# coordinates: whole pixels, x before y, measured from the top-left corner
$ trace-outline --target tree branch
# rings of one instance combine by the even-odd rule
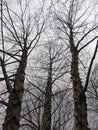
[[[87,89],[89,81],[91,71],[93,63],[97,53],[98,45],[98,39],[97,42],[93,56],[90,63],[87,75],[85,85],[83,93],[84,92],[85,93]]]
[[[1,57],[0,56],[1,65],[4,77],[6,83],[7,89],[10,93],[12,89],[11,82],[10,84],[9,78],[7,74],[6,67],[5,69],[4,59],[3,61]]]
[[[98,26],[95,27],[90,30],[85,34],[83,36],[78,42],[77,45],[77,49],[81,41],[83,41],[86,36],[97,28],[98,28]]]
[[[87,46],[96,39],[98,38],[98,35],[92,39],[87,43],[78,50],[78,52],[79,52]]]

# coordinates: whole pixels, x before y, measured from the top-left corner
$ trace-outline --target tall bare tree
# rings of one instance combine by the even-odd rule
[[[0,51],[3,55],[3,58],[1,55],[0,59],[3,76],[3,78],[1,79],[5,80],[7,90],[9,95],[8,99],[8,103],[5,103],[5,104],[2,102],[7,108],[4,122],[3,126],[3,130],[19,130],[20,124],[20,118],[22,102],[24,91],[25,69],[26,71],[27,61],[28,57],[38,42],[44,26],[44,20],[41,20],[42,24],[38,25],[40,20],[39,17],[39,13],[37,16],[37,14],[33,17],[36,17],[34,22],[32,22],[32,18],[33,16],[34,15],[30,14],[30,2],[28,1],[19,1],[18,5],[16,6],[18,7],[20,11],[19,12],[15,12],[14,8],[11,9],[7,2],[8,1],[1,1],[1,27],[2,45],[2,49],[0,49]],[[12,69],[11,72],[10,72],[9,68],[10,66],[10,70],[12,66],[14,68],[14,72]],[[9,75],[9,71],[10,73],[14,73],[10,76]],[[5,33],[3,35],[3,28]],[[3,8],[5,8],[4,12],[3,9]],[[36,25],[35,26],[35,22],[36,20]],[[16,66],[15,64],[16,62]]]
[[[81,52],[82,51],[88,46],[96,39],[98,38],[97,32],[96,35],[94,33],[98,27],[98,25],[95,24],[95,22],[90,23],[89,20],[89,16],[86,14],[88,13],[90,14],[93,9],[94,11],[94,5],[91,6],[89,2],[89,4],[87,8],[83,10],[84,5],[86,1],[84,0],[80,1],[74,0],[71,1],[62,1],[64,2],[59,1],[59,8],[61,9],[61,13],[54,5],[55,13],[55,19],[57,24],[56,24],[58,31],[62,33],[61,34],[59,33],[59,38],[63,40],[68,46],[70,50],[71,56],[71,76],[73,88],[74,109],[74,129],[77,130],[91,130],[88,128],[87,113],[87,108],[86,97],[85,93],[87,90],[88,85],[89,83],[89,79],[93,62],[97,53],[98,43],[94,43],[96,44],[95,50],[92,57],[88,67],[86,78],[86,79],[83,84],[82,81],[82,80],[79,67],[79,61],[81,64],[81,60],[79,56],[80,56]],[[90,34],[92,34],[92,37],[90,37]],[[93,22],[95,20],[94,18]],[[64,7],[64,12],[63,10]]]

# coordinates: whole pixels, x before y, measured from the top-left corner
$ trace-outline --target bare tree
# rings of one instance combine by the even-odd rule
[[[1,102],[7,107],[6,114],[3,126],[3,130],[19,130],[20,124],[20,117],[22,102],[24,91],[25,69],[26,71],[27,61],[28,57],[38,42],[44,26],[44,20],[41,20],[43,24],[37,25],[39,23],[40,19],[38,18],[39,16],[40,15],[36,15],[35,22],[37,17],[37,19],[36,26],[35,24],[32,20],[31,16],[33,17],[31,13],[30,15],[30,5],[29,1],[19,1],[19,6],[17,7],[21,10],[17,14],[14,10],[9,7],[7,1],[1,1],[1,27],[2,45],[2,49],[0,49],[0,51],[3,55],[3,58],[1,55],[0,59],[3,76],[2,80],[5,80],[6,86],[7,91],[9,95],[8,99],[8,103],[5,103]],[[10,72],[9,68],[13,67],[15,69]],[[9,75],[10,73],[14,73],[10,76]],[[4,35],[3,33],[3,28],[5,33]],[[4,12],[3,9],[3,8],[5,8]],[[34,34],[33,32],[34,30]],[[16,66],[15,64],[16,62]]]
[[[82,11],[84,5],[86,1],[82,0],[84,1],[71,0],[73,1],[59,1],[59,7],[62,8],[61,13],[54,5],[55,14],[54,18],[57,24],[56,23],[56,27],[61,34],[59,32],[59,38],[63,40],[68,46],[70,50],[71,54],[71,76],[73,88],[74,107],[74,129],[77,130],[89,130],[88,126],[87,115],[87,106],[85,93],[87,90],[88,85],[89,83],[89,79],[93,62],[97,53],[98,43],[96,43],[96,45],[95,50],[87,71],[86,79],[83,84],[82,82],[79,66],[79,61],[81,61],[80,57],[81,51],[82,51],[88,46],[96,39],[98,38],[97,32],[96,35],[94,33],[98,27],[98,25],[95,24],[95,22],[90,23],[89,20],[89,16],[86,14],[88,13],[90,14],[93,9],[94,11],[95,6],[89,4],[87,8],[83,10]],[[90,34],[92,34],[92,37],[90,37]],[[63,11],[63,7],[64,9],[66,11]],[[64,37],[65,33],[67,35]],[[81,15],[80,13],[81,11]]]
[[[40,49],[38,47],[39,53],[37,50],[37,57],[35,59],[35,65],[33,71],[34,72],[35,70],[35,72],[34,76],[36,80],[34,84],[34,80],[31,79],[30,84],[31,82],[32,87],[33,87],[40,91],[44,96],[43,101],[44,99],[43,114],[41,115],[42,119],[41,124],[41,129],[53,129],[53,117],[54,113],[56,113],[58,109],[58,105],[57,108],[53,106],[53,102],[55,102],[53,97],[55,97],[55,94],[52,93],[56,92],[54,91],[58,89],[62,90],[64,87],[64,75],[66,75],[69,71],[69,65],[67,59],[66,61],[66,64],[64,60],[66,56],[66,59],[68,58],[67,55],[67,53],[64,53],[63,44],[59,43],[57,39],[54,40],[51,40],[44,44],[41,44]],[[67,90],[67,85],[66,88]],[[32,66],[31,67],[32,69]]]

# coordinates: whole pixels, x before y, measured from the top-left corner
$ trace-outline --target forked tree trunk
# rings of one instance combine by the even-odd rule
[[[24,86],[25,74],[25,70],[27,62],[27,49],[26,46],[23,50],[23,51],[20,61],[19,66],[16,73],[14,84],[12,89],[10,93],[9,92],[9,97],[8,106],[6,111],[6,115],[5,120],[3,126],[3,130],[19,130],[20,117],[21,111],[22,101],[24,90]]]
[[[50,66],[48,72],[48,76],[46,89],[45,96],[45,100],[44,109],[42,123],[42,130],[51,130],[51,101],[52,87],[52,83],[51,85],[52,79],[52,62],[50,62]]]
[[[78,51],[74,44],[73,33],[71,29],[70,31],[70,48],[72,56],[71,69],[71,74],[73,86],[73,90],[74,106],[74,130],[91,130],[88,128],[87,113],[87,106],[85,93],[84,93],[82,84],[79,73],[78,64]]]

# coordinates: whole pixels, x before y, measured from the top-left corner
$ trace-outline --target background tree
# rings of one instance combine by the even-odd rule
[[[97,126],[97,120],[98,114],[97,116],[98,108],[98,84],[97,86],[98,82],[97,84],[98,80],[97,78],[98,76],[98,65],[97,62],[93,68],[90,78],[90,82],[89,87],[87,93],[88,108],[88,114],[89,118],[92,117],[92,120],[91,118],[89,122],[91,126],[91,129],[93,130],[94,129],[98,129]]]
[[[36,78],[37,83],[32,82],[32,79],[31,81],[32,83],[30,84],[35,85],[36,88],[40,90],[41,88],[41,92],[44,94],[44,106],[42,120],[42,129],[51,129],[52,125],[52,115],[51,115],[53,110],[52,105],[52,99],[54,91],[59,88],[60,90],[63,89],[64,85],[63,80],[64,75],[68,73],[68,69],[69,67],[67,59],[65,64],[63,60],[66,57],[68,56],[65,54],[63,54],[63,44],[61,44],[57,41],[56,40],[54,41],[49,41],[43,45],[40,46],[40,48],[39,55],[41,55],[34,60],[36,61],[37,59],[36,66],[33,71],[34,72],[35,70],[35,74],[37,74],[33,76],[37,78],[37,80]],[[39,84],[43,81],[44,82],[43,86]],[[38,79],[42,79],[40,80],[38,82]],[[61,77],[62,79],[60,82]],[[40,71],[41,73],[41,74],[39,73]],[[38,52],[37,55],[38,57]],[[38,68],[38,73],[37,71]],[[67,85],[66,88],[67,90]],[[61,84],[62,82],[62,86]],[[38,49],[39,51],[39,48]],[[61,86],[58,86],[59,85]],[[54,103],[54,100],[53,101]]]

